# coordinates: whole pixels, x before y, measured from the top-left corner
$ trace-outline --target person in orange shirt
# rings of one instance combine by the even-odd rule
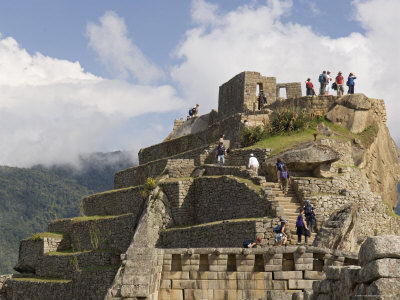
[[[336,77],[337,93],[338,96],[342,96],[344,93],[344,76],[343,78],[342,73],[340,70],[338,74]]]

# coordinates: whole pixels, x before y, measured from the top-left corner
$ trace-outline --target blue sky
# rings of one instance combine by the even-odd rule
[[[331,1],[327,0],[213,1],[198,0],[102,1],[50,1],[46,0],[23,1],[0,1],[0,95],[0,142],[10,146],[0,152],[0,164],[28,166],[35,163],[71,162],[81,152],[138,149],[162,140],[172,127],[174,118],[184,116],[193,103],[199,102],[202,114],[217,106],[218,86],[242,70],[254,70],[270,76],[276,76],[280,82],[302,81],[309,76],[315,80],[322,69],[352,71],[364,78],[357,87],[370,96],[386,98],[389,112],[389,125],[397,141],[400,136],[396,129],[392,111],[396,110],[394,82],[383,91],[371,83],[370,72],[376,72],[374,82],[385,80],[385,74],[394,67],[385,60],[396,59],[400,43],[385,22],[397,19],[394,13],[400,5],[396,0],[379,0]],[[391,53],[379,53],[389,48]]]

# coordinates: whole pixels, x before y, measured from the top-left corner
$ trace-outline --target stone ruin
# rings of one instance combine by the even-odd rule
[[[400,171],[397,148],[390,136],[386,124],[386,113],[383,100],[367,98],[364,94],[347,95],[342,97],[330,96],[303,97],[300,83],[277,84],[275,77],[265,77],[256,72],[242,72],[220,86],[218,110],[186,121],[176,120],[172,131],[163,142],[140,150],[139,165],[115,173],[113,190],[85,197],[81,203],[81,217],[55,220],[48,225],[48,232],[38,234],[21,241],[16,269],[20,274],[0,276],[0,299],[132,299],[167,300],[211,299],[399,299],[399,278],[397,261],[400,257],[400,219],[390,211],[397,201],[397,184]],[[319,129],[317,141],[310,140],[279,153],[269,148],[241,148],[240,136],[245,120],[252,126],[265,125],[273,113],[282,110],[304,111],[316,116],[324,116],[334,124],[351,132],[355,137],[350,139],[334,134],[326,126]],[[311,245],[296,245],[295,222],[299,208],[310,198],[317,211],[318,229],[310,238]],[[284,159],[292,174],[292,183],[287,194],[282,193],[277,183],[274,164],[278,155]],[[216,167],[214,149],[221,133],[226,135],[230,151],[224,166]],[[273,229],[283,218],[289,220],[288,247],[275,246]],[[262,163],[258,175],[246,168],[250,152]],[[243,239],[254,239],[263,238],[258,248],[241,249]],[[257,92],[263,89],[269,102],[258,111]],[[357,139],[372,129],[376,130],[367,144]],[[279,90],[286,88],[286,99],[280,97]]]

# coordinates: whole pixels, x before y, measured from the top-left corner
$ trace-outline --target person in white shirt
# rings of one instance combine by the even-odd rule
[[[332,81],[331,73],[328,69],[327,72],[327,81],[325,95],[329,95],[330,86],[330,82]]]
[[[253,153],[251,153],[250,156],[248,166],[249,169],[253,170],[256,174],[257,176],[258,174],[259,163],[258,161],[256,157],[255,158]]]

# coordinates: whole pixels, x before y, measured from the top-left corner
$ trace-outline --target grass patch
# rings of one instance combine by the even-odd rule
[[[123,188],[110,190],[99,193],[94,194],[87,197],[84,198],[94,198],[100,196],[114,193],[118,192],[125,191],[132,189],[139,188],[143,187],[143,185],[137,185],[139,186],[134,186]]]
[[[256,184],[252,181],[250,179],[239,177],[233,176],[236,180],[242,183],[245,183],[248,187],[256,192],[261,195],[263,192],[263,190],[261,186]]]
[[[32,236],[26,239],[39,240],[41,240],[43,238],[58,238],[62,239],[64,236],[63,234],[57,233],[45,232],[42,232],[38,233],[32,234]]]
[[[70,279],[62,279],[46,277],[39,277],[32,275],[34,276],[26,277],[15,277],[15,276],[9,280],[23,281],[28,282],[32,282],[51,283],[69,283],[73,281]]]
[[[161,230],[162,231],[170,231],[182,229],[192,228],[209,226],[216,225],[224,223],[231,223],[247,221],[253,221],[262,220],[265,218],[263,217],[259,217],[257,218],[245,218],[226,220],[222,220],[205,223],[201,224],[191,225],[182,225],[176,226]],[[269,218],[273,219],[272,217]]]
[[[308,128],[295,131],[286,132],[275,135],[269,135],[265,138],[250,146],[246,149],[263,148],[271,148],[271,156],[277,155],[277,154],[296,147],[300,145],[314,140],[313,134],[318,132],[317,128],[319,124],[323,123],[331,129],[331,136],[324,136],[322,137],[344,141],[351,141],[354,139],[359,139],[364,147],[368,147],[372,144],[376,137],[379,129],[377,124],[375,123],[368,127],[362,132],[359,134],[355,134],[343,126],[335,124],[323,118],[310,122]],[[320,135],[316,137],[319,139]]]
[[[45,253],[45,255],[52,256],[61,256],[76,255],[84,253],[88,253],[92,251],[75,251],[72,249],[65,249],[67,250],[53,251]]]

